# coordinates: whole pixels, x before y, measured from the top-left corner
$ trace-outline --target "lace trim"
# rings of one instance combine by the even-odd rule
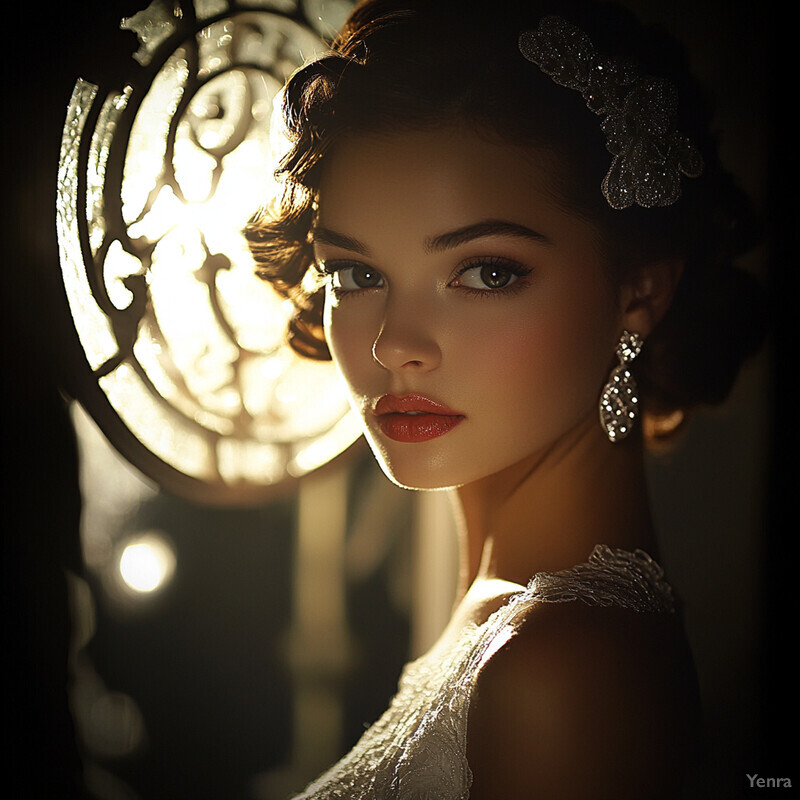
[[[586,563],[555,573],[539,573],[529,582],[528,589],[537,602],[566,602],[579,599],[590,605],[601,606],[618,606],[642,612],[674,612],[675,604],[672,589],[664,578],[663,570],[644,550],[631,551],[612,549],[605,545],[597,545]]]
[[[540,573],[481,625],[469,624],[463,629],[454,647],[443,656],[435,650],[405,666],[396,695],[382,717],[364,733],[351,752],[313,783],[294,800],[428,800],[468,800],[472,776],[466,756],[468,715],[472,694],[482,667],[519,629],[533,606],[541,602],[571,602],[578,599],[590,605],[617,606],[643,612],[673,612],[674,597],[659,565],[642,550],[631,552],[597,545],[586,563],[555,573]]]

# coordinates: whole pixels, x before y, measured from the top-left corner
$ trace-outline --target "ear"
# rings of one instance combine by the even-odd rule
[[[681,259],[659,261],[646,265],[637,270],[632,279],[621,286],[620,296],[623,327],[647,337],[664,315],[671,305],[684,265]]]

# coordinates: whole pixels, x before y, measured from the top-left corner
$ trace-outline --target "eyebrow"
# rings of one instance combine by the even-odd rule
[[[312,244],[327,244],[367,256],[369,255],[369,248],[358,240],[353,237],[348,236],[323,227],[315,227],[312,232]]]
[[[425,251],[429,253],[447,250],[477,239],[492,236],[522,238],[533,241],[539,244],[551,246],[552,242],[544,235],[524,225],[503,220],[484,220],[432,237],[425,239]],[[312,234],[314,244],[327,244],[367,256],[370,254],[368,246],[353,237],[322,227],[315,227]]]
[[[510,237],[527,239],[543,245],[552,245],[551,241],[544,235],[524,225],[503,220],[490,220],[482,221],[427,239],[425,243],[425,252],[434,252],[453,248],[476,239],[492,236]]]

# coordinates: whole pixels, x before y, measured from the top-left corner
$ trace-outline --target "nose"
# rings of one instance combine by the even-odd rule
[[[436,369],[441,361],[441,350],[435,334],[435,320],[431,309],[425,310],[420,305],[409,302],[390,302],[387,307],[381,328],[373,344],[372,353],[374,360],[381,366],[390,371],[423,373]]]

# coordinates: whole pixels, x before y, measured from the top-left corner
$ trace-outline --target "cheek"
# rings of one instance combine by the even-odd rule
[[[377,331],[374,327],[378,322],[370,319],[370,315],[365,314],[364,303],[360,304],[357,312],[352,306],[348,307],[347,301],[337,303],[326,295],[323,319],[326,340],[334,362],[346,381],[353,395],[364,389],[362,385],[366,370],[372,366],[372,347]]]
[[[463,351],[462,360],[473,373],[479,368],[484,374],[483,388],[486,393],[501,399],[510,414],[530,414],[531,424],[538,418],[582,414],[596,403],[607,374],[613,348],[606,343],[609,337],[613,338],[613,321],[598,317],[595,309],[593,314],[554,313],[521,315],[518,320],[495,325],[483,331],[484,335],[471,338],[470,347]]]
[[[616,332],[620,321],[613,295],[609,288],[598,279],[595,283],[585,281],[582,292],[561,292],[560,302],[551,304],[547,312],[537,320],[534,334],[529,342],[530,356],[536,365],[554,377],[553,390],[570,400],[569,393],[574,392],[576,397],[599,394],[613,360]]]

